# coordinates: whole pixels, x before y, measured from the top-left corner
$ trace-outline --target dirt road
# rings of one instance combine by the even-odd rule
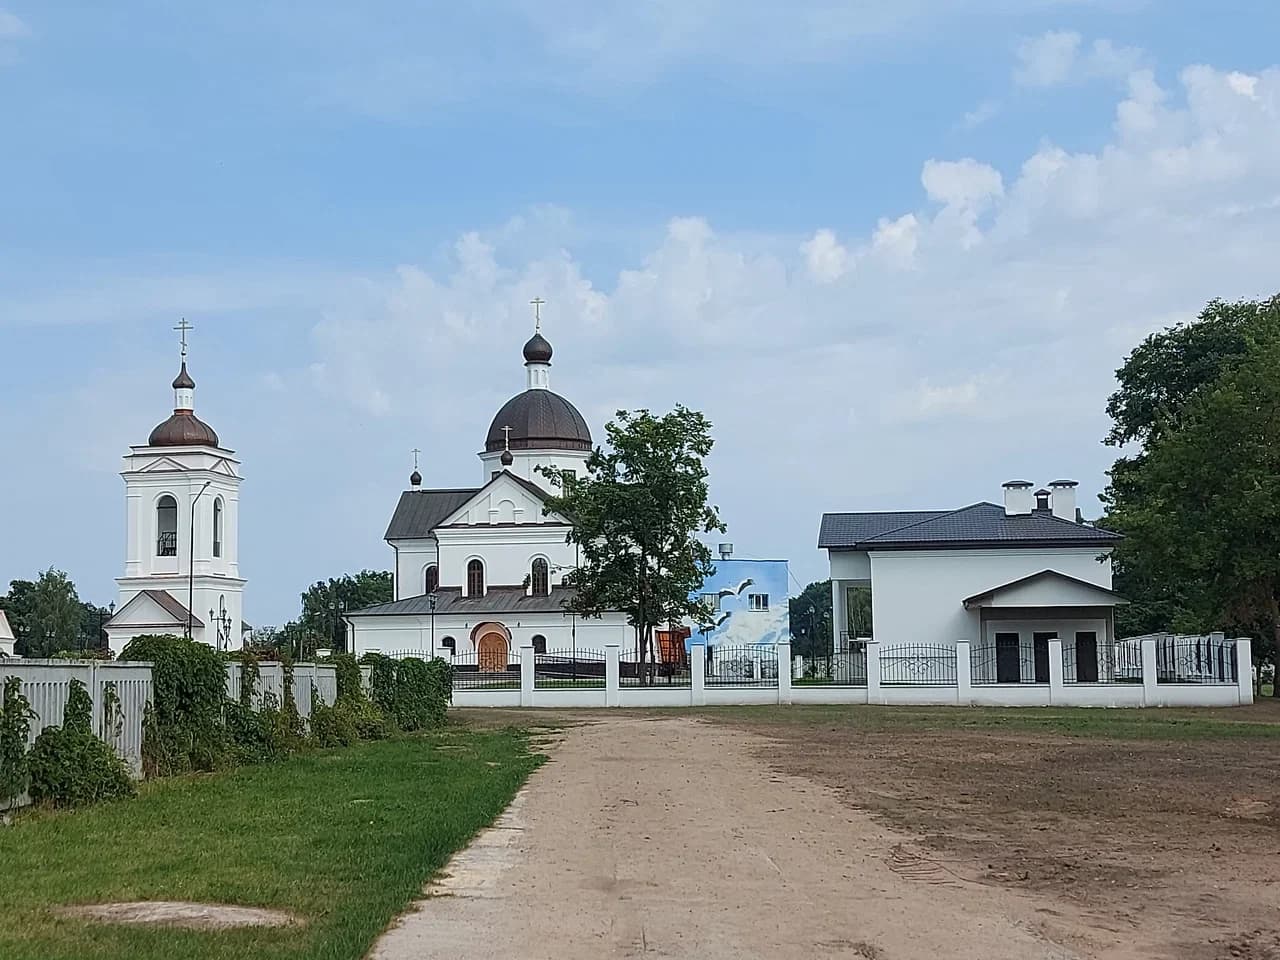
[[[503,820],[451,863],[446,877],[373,948],[374,960],[529,960],[655,956],[713,960],[809,958],[1031,960],[1089,955],[1048,941],[1025,897],[961,877],[864,813],[842,804],[831,790],[803,777],[774,773],[757,758],[762,747],[783,748],[755,734],[684,717],[655,719],[621,716],[569,728]]]

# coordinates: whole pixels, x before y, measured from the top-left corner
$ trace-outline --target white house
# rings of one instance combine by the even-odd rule
[[[817,544],[829,554],[836,650],[846,649],[851,640],[870,637],[882,644],[952,645],[965,638],[973,645],[973,682],[1049,682],[1048,640],[1059,639],[1089,680],[1099,661],[1096,651],[1114,641],[1114,607],[1126,602],[1113,591],[1110,552],[1121,535],[1083,523],[1076,505],[1076,482],[1061,480],[1033,493],[1029,481],[1004,483],[1004,505],[982,502],[953,510],[824,514]]]
[[[606,641],[625,643],[629,633],[623,613],[607,613],[601,618],[583,619],[568,614],[563,605],[572,594],[562,581],[576,563],[575,547],[567,542],[568,520],[544,509],[549,493],[538,466],[583,471],[593,443],[586,422],[572,403],[548,388],[552,345],[538,331],[523,347],[527,388],[507,401],[492,419],[481,454],[481,483],[474,487],[423,489],[417,468],[410,477],[410,488],[402,493],[384,537],[394,552],[394,600],[346,614],[353,652],[416,653],[470,660],[482,671],[506,671],[517,646],[530,644],[539,651],[602,650]]]
[[[224,650],[241,647],[244,580],[238,569],[239,462],[232,451],[221,446],[216,432],[194,414],[195,385],[186,368],[185,328],[181,369],[172,386],[175,394],[174,413],[152,431],[146,445],[132,446],[124,458],[123,476],[126,490],[126,558],[124,575],[117,579],[119,597],[114,615],[105,626],[112,652],[117,655],[134,635],[160,633],[184,635],[189,626],[192,638]]]
[[[11,657],[15,656],[15,638],[12,630],[4,610],[0,609],[0,657]]]

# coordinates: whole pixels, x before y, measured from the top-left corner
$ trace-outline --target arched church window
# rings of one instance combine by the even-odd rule
[[[424,593],[429,594],[437,592],[439,585],[439,579],[438,566],[434,564],[426,566],[424,581]]]
[[[222,557],[223,529],[223,503],[220,497],[214,501],[213,512],[213,557]]]
[[[456,651],[456,642],[454,637],[450,636],[447,636],[442,639],[441,644],[443,648],[448,649],[451,653]]]
[[[546,560],[542,558],[535,558],[532,563],[531,570],[531,593],[535,596],[544,596],[550,594],[549,573],[549,568]]]
[[[467,596],[484,596],[485,586],[484,567],[482,561],[478,559],[471,559],[467,565]]]
[[[532,639],[532,643],[535,654],[546,654],[547,642],[545,636],[541,635],[534,635]]]
[[[168,557],[177,555],[177,504],[175,498],[169,495],[163,495],[157,503],[156,514],[157,546],[157,556]]]

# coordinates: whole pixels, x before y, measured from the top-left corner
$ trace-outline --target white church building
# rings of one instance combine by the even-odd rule
[[[175,399],[173,414],[153,429],[145,445],[131,446],[123,461],[126,502],[126,552],[124,574],[117,579],[119,596],[114,614],[105,627],[112,653],[117,656],[130,639],[141,634],[184,634],[222,650],[241,647],[244,580],[238,569],[239,462],[232,451],[222,446],[214,429],[195,416],[195,384],[187,370],[185,333],[190,327],[183,322],[182,368],[172,384]]]
[[[539,466],[583,472],[593,444],[587,423],[572,403],[549,388],[552,345],[537,331],[523,349],[527,388],[507,401],[493,417],[480,452],[481,478],[476,487],[424,488],[416,467],[407,490],[402,493],[384,537],[394,554],[394,600],[346,614],[351,652],[405,653],[471,659],[481,671],[506,670],[518,647],[530,644],[536,651],[601,650],[608,641],[626,644],[629,633],[624,613],[609,613],[590,619],[573,616],[564,608],[573,591],[562,582],[576,564],[575,547],[566,539],[571,526],[565,517],[544,511],[550,492]]]

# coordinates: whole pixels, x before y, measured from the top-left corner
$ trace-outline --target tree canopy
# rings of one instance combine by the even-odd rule
[[[63,651],[88,651],[105,648],[106,642],[101,626],[109,617],[108,610],[80,600],[74,584],[65,572],[51,568],[40,573],[35,580],[12,580],[8,593],[0,596],[0,609],[4,609],[15,636],[15,652],[25,657],[49,657]]]
[[[833,651],[832,636],[832,597],[830,580],[812,582],[797,596],[789,599],[789,617],[791,628],[793,654],[808,658],[825,656]]]
[[[328,646],[337,651],[347,651],[346,625],[341,613],[393,600],[393,581],[391,572],[366,570],[353,575],[348,574],[336,579],[315,582],[301,597],[302,610],[296,625],[311,647],[301,652],[309,654],[318,646]],[[291,625],[286,625],[283,632],[289,632]]]
[[[647,410],[620,411],[605,428],[608,448],[598,447],[588,458],[584,477],[571,470],[540,468],[558,494],[549,500],[544,509],[567,517],[572,525],[568,540],[578,546],[578,566],[565,579],[577,591],[566,606],[580,615],[594,618],[609,610],[624,611],[636,631],[641,676],[652,649],[653,628],[668,621],[705,620],[708,612],[696,596],[706,578],[714,572],[711,551],[698,535],[725,530],[715,507],[708,504],[706,459],[713,446],[710,423],[702,413],[678,406],[671,412],[657,417]]]

